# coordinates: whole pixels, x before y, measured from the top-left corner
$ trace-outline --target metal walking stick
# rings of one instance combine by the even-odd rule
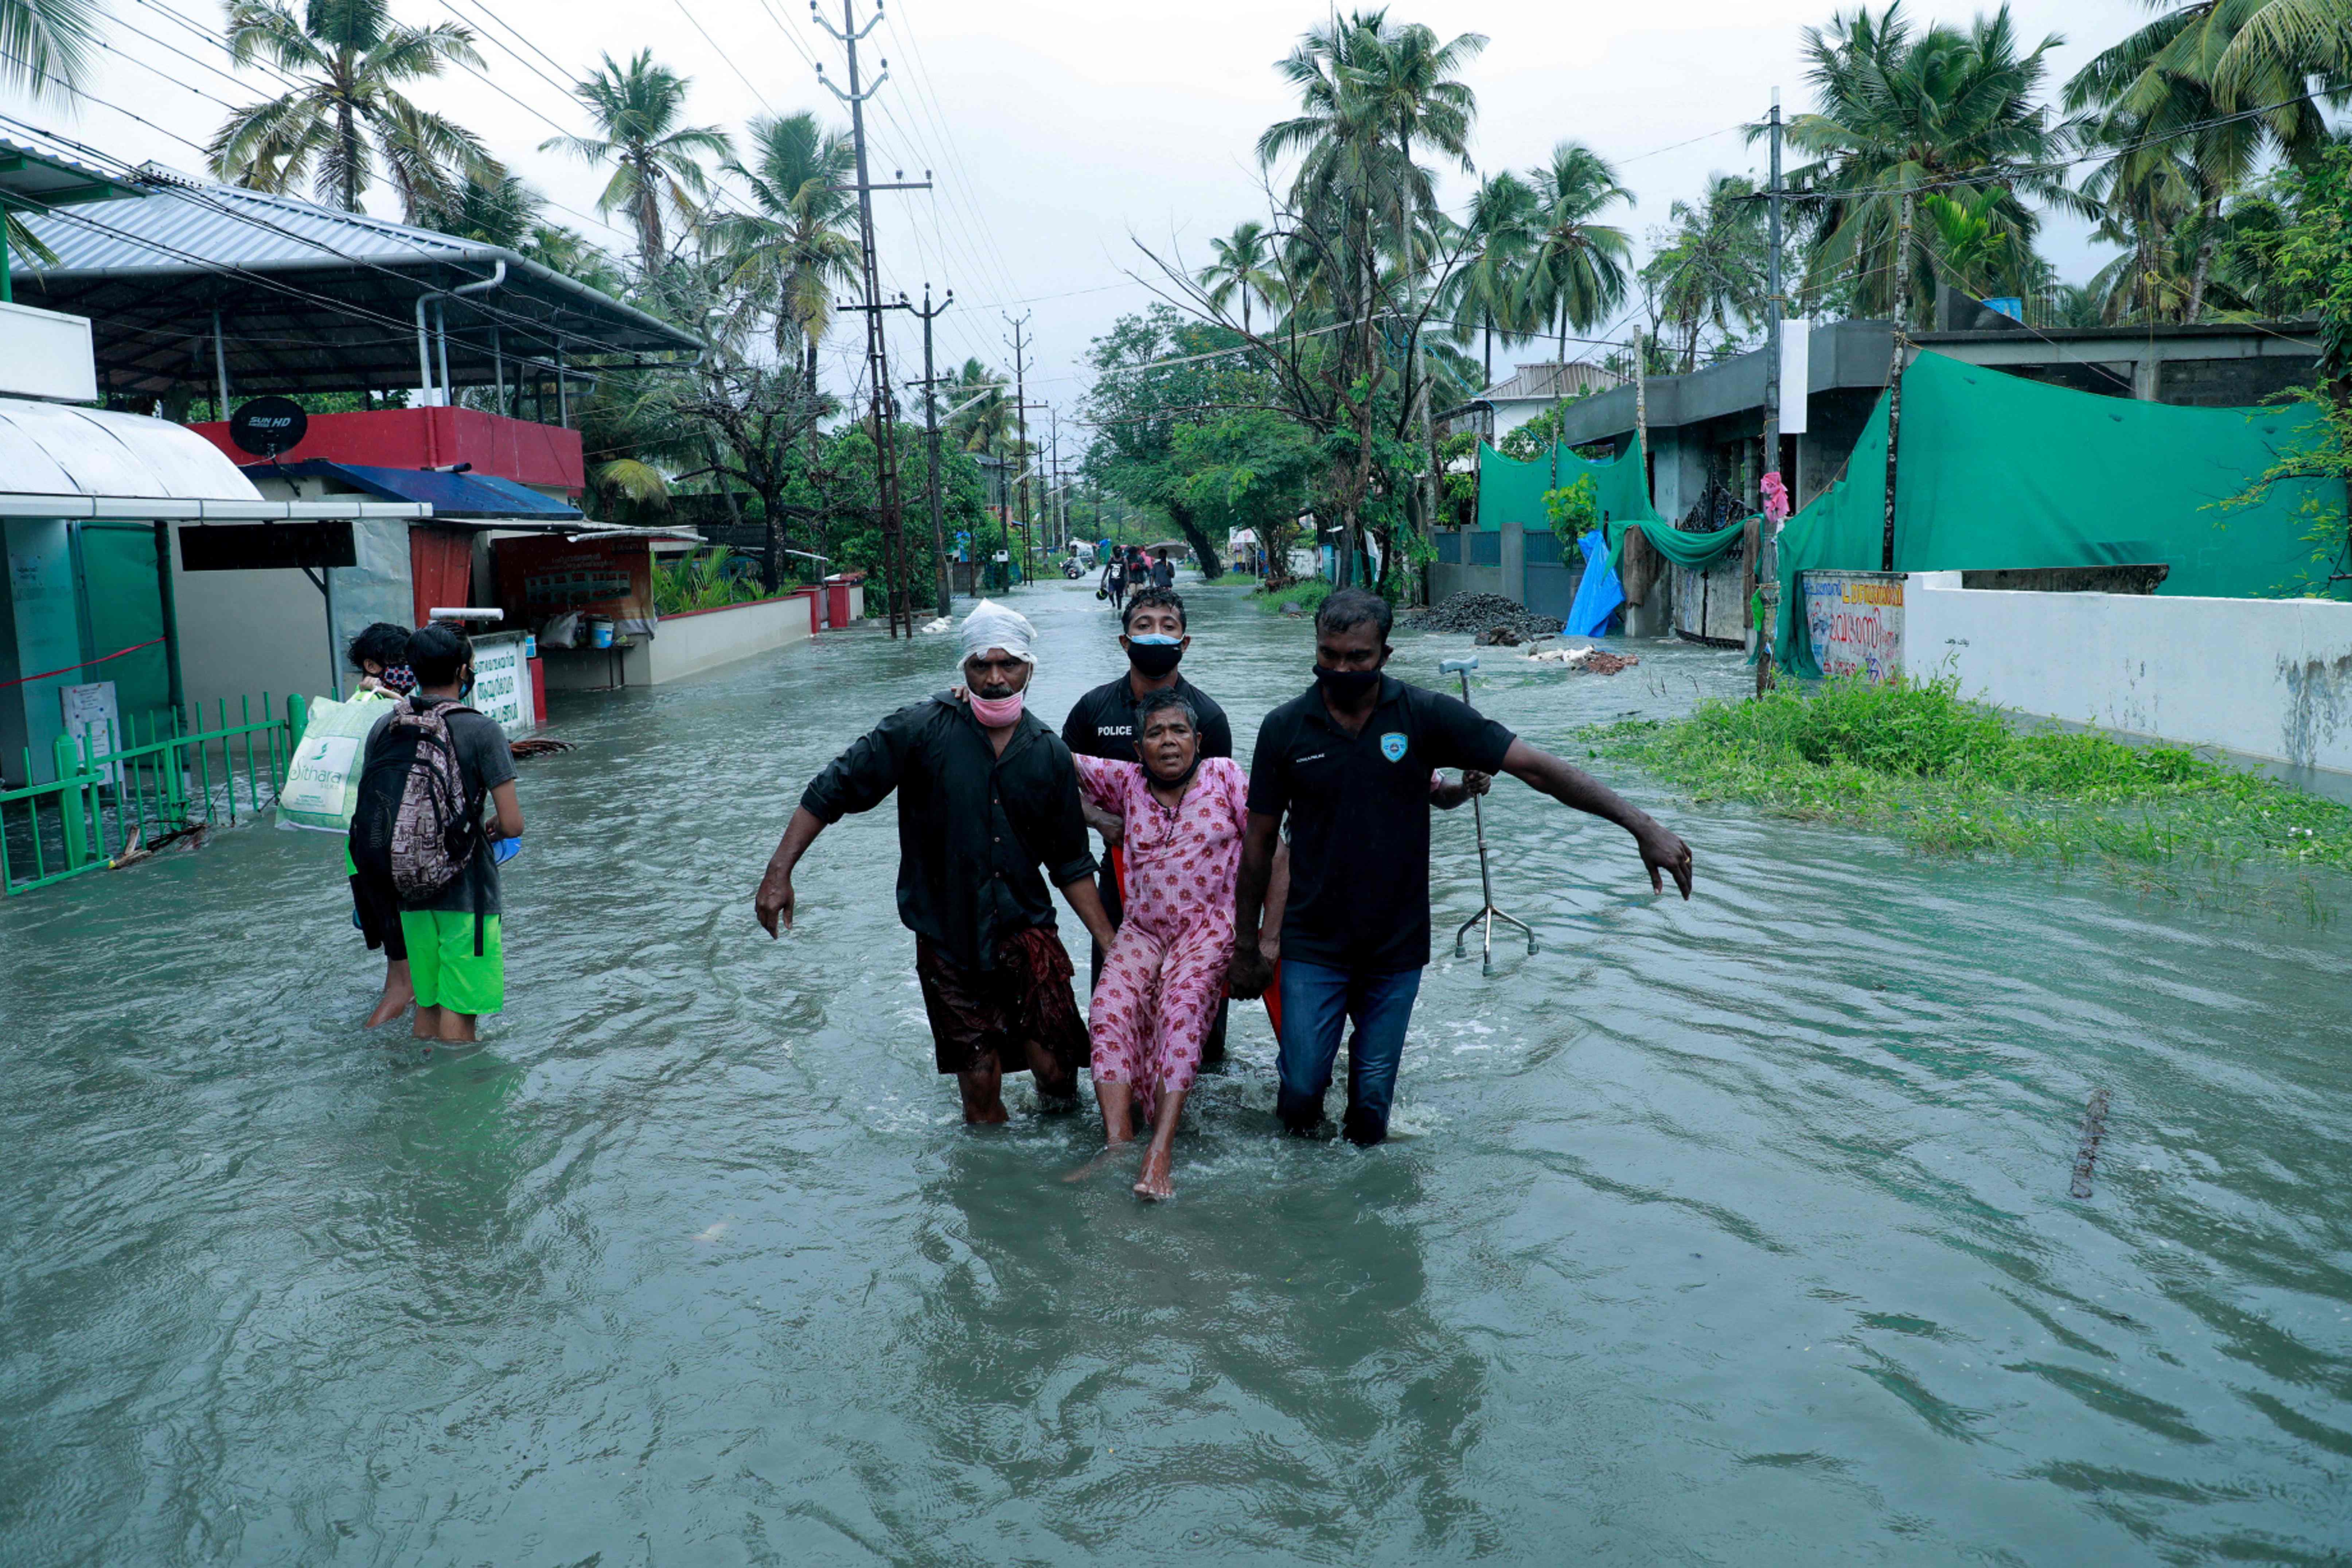
[[[1482,946],[1483,973],[1490,978],[1494,973],[1491,950],[1494,923],[1498,920],[1525,932],[1530,956],[1537,951],[1535,933],[1529,925],[1500,910],[1494,904],[1488,859],[1483,826],[1483,811],[1478,797],[1472,797],[1484,901],[1482,908],[1456,930],[1456,958],[1465,957],[1465,942],[1468,929],[1484,921]],[[1459,677],[1464,702],[1469,703],[1467,672],[1478,668],[1478,656],[1473,655],[1464,658],[1441,661],[1440,673],[1455,673]]]

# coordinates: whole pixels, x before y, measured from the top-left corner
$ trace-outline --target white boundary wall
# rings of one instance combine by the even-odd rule
[[[2007,710],[2186,745],[2213,746],[2288,767],[2352,773],[2352,605],[2315,600],[2264,600],[1961,589],[1958,573],[1912,574],[1907,584],[1904,660],[1911,679],[1956,675],[1960,694]]]

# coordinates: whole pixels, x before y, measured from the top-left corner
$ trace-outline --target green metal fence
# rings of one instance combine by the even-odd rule
[[[0,792],[0,894],[14,896],[110,866],[137,842],[148,844],[184,829],[257,815],[275,801],[306,719],[304,699],[291,695],[279,713],[265,692],[258,719],[245,698],[234,720],[224,699],[209,729],[201,710],[147,718],[143,741],[138,714],[128,716],[123,734],[61,736],[54,742],[55,781]],[[25,777],[32,778],[32,753],[25,752]]]

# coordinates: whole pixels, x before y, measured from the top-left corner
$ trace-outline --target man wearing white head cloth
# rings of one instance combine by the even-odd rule
[[[1108,947],[1115,935],[1093,880],[1096,871],[1071,752],[1054,731],[1024,710],[1036,631],[1024,616],[983,600],[961,626],[962,696],[947,690],[887,716],[811,781],[757,889],[755,914],[772,937],[794,923],[793,868],[824,828],[847,814],[869,810],[898,791],[900,864],[896,893],[900,920],[917,937],[916,963],[940,1073],[958,1076],[968,1123],[1003,1121],[1003,1074],[1031,1071],[1045,1109],[1075,1109],[1077,1069],[1088,1058],[1088,1039],[1072,992],[1073,965],[1056,931],[1048,879],[1097,940]]]

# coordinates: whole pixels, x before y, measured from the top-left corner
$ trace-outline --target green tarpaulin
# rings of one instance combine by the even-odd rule
[[[2342,524],[2344,488],[2339,480],[2281,482],[2253,506],[2223,507],[2294,447],[2315,413],[2303,405],[2201,409],[2104,396],[2035,383],[1924,353],[1905,372],[1894,561],[1897,571],[2030,568],[2157,562],[2170,564],[2162,595],[2256,598],[2294,592],[2312,563],[2313,502]],[[1797,675],[1818,675],[1799,607],[1798,574],[1813,569],[1878,569],[1882,564],[1887,402],[1883,395],[1855,446],[1843,478],[1789,521],[1780,541],[1781,591],[1775,642],[1780,662]]]
[[[1549,457],[1524,462],[1505,456],[1492,447],[1480,447],[1477,529],[1496,532],[1507,518],[1531,531],[1549,531],[1553,527],[1543,500],[1548,489],[1569,487],[1589,473],[1596,479],[1598,510],[1605,521],[1654,519],[1641,455],[1632,448],[1617,458],[1597,461],[1582,458],[1565,446],[1557,449],[1557,480]]]

